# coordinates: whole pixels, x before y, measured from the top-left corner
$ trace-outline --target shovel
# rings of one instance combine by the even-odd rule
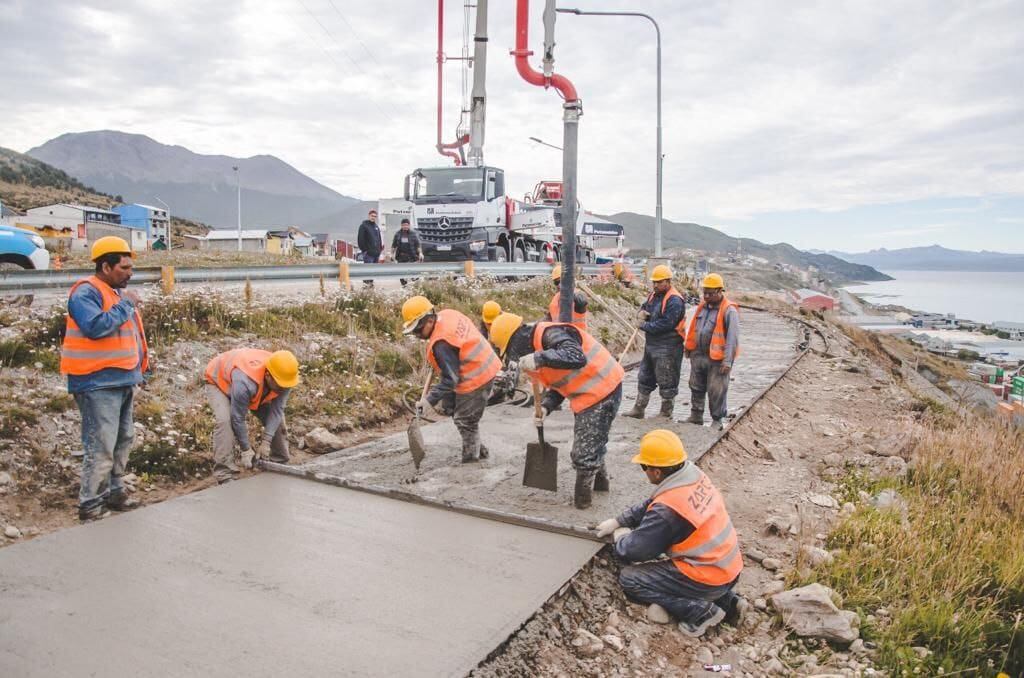
[[[633,344],[640,331],[640,328],[635,328],[627,343],[625,347],[618,357],[618,362],[621,363],[624,357],[629,351]]]
[[[414,407],[414,415],[407,430],[409,449],[414,462],[415,468],[418,472],[421,463],[425,456],[425,447],[423,437],[420,428],[420,413],[418,407]],[[425,381],[420,401],[426,397],[434,375],[433,370],[430,370]]]
[[[533,381],[533,387],[535,418],[542,422],[537,425],[538,443],[527,443],[526,458],[523,481],[523,486],[552,491],[557,491],[557,461],[558,449],[544,441],[543,412],[541,405],[542,390],[538,382]]]

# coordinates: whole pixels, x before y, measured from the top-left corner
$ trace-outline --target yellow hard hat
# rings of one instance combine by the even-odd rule
[[[551,276],[553,280],[560,280],[562,273],[562,269],[561,264],[556,264],[552,269]]]
[[[681,464],[687,460],[687,454],[682,442],[676,434],[671,431],[663,429],[657,429],[649,432],[643,436],[640,442],[639,453],[632,458],[633,463],[656,467],[672,467]]]
[[[121,254],[125,254],[129,256],[133,256],[132,250],[127,242],[122,238],[115,236],[105,236],[96,240],[91,249],[91,260],[94,262],[105,255],[114,253]]]
[[[672,276],[671,268],[664,264],[655,266],[651,274],[651,281],[656,282],[666,280],[670,280]]]
[[[513,333],[520,328],[523,323],[522,316],[506,312],[503,312],[494,320],[491,326],[488,337],[490,341],[498,351],[499,355],[503,356],[507,349],[508,344]]]
[[[704,278],[701,284],[701,288],[720,289],[724,288],[724,281],[721,275],[716,273],[709,273]]]
[[[489,324],[493,323],[496,318],[502,313],[502,309],[498,303],[490,299],[489,301],[485,302],[482,308],[482,319],[484,323]]]
[[[417,295],[404,302],[401,311],[403,319],[403,334],[409,334],[413,332],[422,318],[434,310],[433,304],[425,297]]]
[[[267,362],[266,368],[277,384],[283,388],[291,388],[295,386],[300,382],[299,373],[299,364],[295,356],[291,351],[285,350],[280,350],[272,353]]]

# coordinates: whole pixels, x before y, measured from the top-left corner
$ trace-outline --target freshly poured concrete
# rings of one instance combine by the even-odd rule
[[[464,675],[504,640],[595,553],[600,544],[359,493],[305,480],[267,473],[0,550],[0,676],[221,676]]]
[[[691,459],[697,461],[721,435],[711,428],[682,423],[689,415],[689,361],[685,360],[673,421],[657,416],[661,399],[655,392],[643,421],[617,416],[611,431],[605,463],[611,476],[611,492],[595,494],[592,508],[580,511],[572,506],[575,473],[570,463],[573,417],[567,405],[546,420],[545,440],[559,448],[558,492],[551,492],[522,486],[526,443],[536,440],[532,409],[503,405],[488,407],[481,422],[481,439],[490,450],[490,458],[477,463],[461,464],[460,436],[449,418],[422,428],[427,455],[416,475],[404,432],[320,457],[304,464],[301,468],[368,484],[394,487],[426,497],[484,507],[583,528],[589,527],[649,495],[651,488],[644,474],[630,461],[644,432],[657,428],[670,428],[680,435]],[[742,353],[734,368],[729,393],[730,413],[740,413],[794,361],[802,329],[796,324],[769,313],[743,311],[741,335]],[[622,413],[631,408],[635,397],[637,370],[626,373]]]

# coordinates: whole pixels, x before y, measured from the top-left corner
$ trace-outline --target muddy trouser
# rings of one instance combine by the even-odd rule
[[[681,342],[671,346],[650,348],[648,345],[645,349],[638,376],[638,394],[650,394],[657,388],[662,399],[674,399],[678,392],[683,351],[683,346]]]
[[[574,415],[574,435],[571,459],[573,466],[576,470],[599,470],[604,464],[610,428],[620,406],[622,397],[622,388],[621,383],[615,390],[599,402]]]
[[[214,476],[219,480],[230,478],[237,474],[239,469],[235,462],[235,438],[230,419],[231,413],[230,399],[216,386],[206,383],[205,388],[208,400],[214,415],[213,446],[214,468]],[[283,420],[271,442],[271,460],[281,463],[287,462],[289,458],[286,425]],[[261,411],[257,410],[256,415],[262,421]]]
[[[110,494],[124,491],[123,477],[134,437],[133,410],[134,386],[99,389],[73,394],[82,418],[82,441],[84,453],[82,463],[79,508],[88,511],[101,506]]]
[[[456,393],[454,406],[453,421],[462,438],[462,456],[464,460],[480,458],[480,451],[479,422],[482,417],[488,401],[493,383],[492,379],[481,387],[471,392],[463,394]]]
[[[694,581],[687,577],[669,560],[624,566],[619,575],[620,584],[626,597],[633,602],[647,604],[657,603],[678,620],[693,623],[705,618],[715,605],[727,611],[736,595],[733,590],[737,580],[718,586],[714,586]]]
[[[727,414],[727,395],[730,375],[720,373],[721,361],[712,361],[707,355],[695,352],[690,355],[690,366],[689,387],[691,391],[691,411],[697,413],[703,413],[706,394],[712,418],[716,420],[722,420]]]

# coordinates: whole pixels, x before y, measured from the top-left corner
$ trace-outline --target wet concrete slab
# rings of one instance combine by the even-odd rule
[[[462,464],[459,436],[450,418],[422,427],[427,453],[418,475],[414,470],[404,432],[311,460],[302,469],[376,486],[392,487],[441,501],[468,504],[584,528],[615,515],[624,507],[648,496],[651,488],[642,472],[630,461],[644,432],[657,428],[670,428],[680,435],[691,459],[699,460],[721,434],[709,427],[682,423],[689,416],[688,363],[685,359],[673,422],[656,416],[661,400],[654,394],[645,420],[617,417],[610,435],[606,464],[611,477],[611,492],[595,494],[592,508],[580,511],[571,505],[575,473],[570,464],[573,418],[567,406],[550,416],[545,426],[545,441],[559,448],[559,469],[557,493],[522,486],[526,444],[536,440],[532,409],[499,404],[488,408],[481,423],[481,438],[489,448],[491,457],[478,463]],[[730,414],[739,414],[781,375],[797,356],[796,345],[803,333],[799,325],[769,313],[744,310],[742,318],[742,354],[734,369],[729,395]],[[637,370],[627,372],[621,413],[631,408],[635,399]]]
[[[87,525],[68,529],[0,550],[0,676],[361,676],[464,675],[500,644],[595,553],[600,544],[350,491],[306,480],[267,473]]]

